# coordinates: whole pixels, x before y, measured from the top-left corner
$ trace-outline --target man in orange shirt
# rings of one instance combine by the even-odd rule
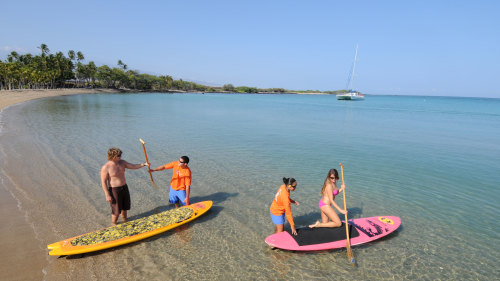
[[[191,172],[188,166],[189,160],[189,156],[181,156],[179,161],[174,161],[170,163],[163,165],[151,170],[151,172],[161,171],[167,169],[173,169],[172,179],[170,183],[169,200],[170,203],[175,204],[176,207],[179,207],[179,203],[185,206],[190,204],[189,196],[190,192],[191,178]]]

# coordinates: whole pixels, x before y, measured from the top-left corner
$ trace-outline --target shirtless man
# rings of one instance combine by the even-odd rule
[[[122,151],[117,148],[111,148],[108,150],[107,157],[108,161],[101,167],[101,184],[106,197],[106,201],[110,203],[112,214],[111,216],[113,225],[116,225],[120,212],[125,223],[127,220],[127,210],[130,210],[130,196],[125,177],[125,168],[132,169],[138,169],[150,165],[147,163],[137,164],[133,164],[121,159]]]

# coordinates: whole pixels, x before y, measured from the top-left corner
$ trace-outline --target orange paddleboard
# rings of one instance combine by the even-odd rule
[[[48,245],[49,255],[57,256],[58,255],[71,255],[92,252],[119,246],[141,240],[167,231],[189,222],[197,218],[209,210],[212,207],[213,201],[203,201],[186,206],[166,211],[143,218],[138,219],[89,233],[67,239]]]

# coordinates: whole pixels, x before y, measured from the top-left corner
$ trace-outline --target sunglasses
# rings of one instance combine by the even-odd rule
[[[333,180],[334,179],[336,179],[336,177],[328,177]]]

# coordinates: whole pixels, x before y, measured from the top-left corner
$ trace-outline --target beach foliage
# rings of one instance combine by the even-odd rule
[[[42,44],[36,48],[40,50],[39,55],[28,54],[20,54],[14,51],[9,54],[5,60],[0,60],[0,90],[31,89],[85,88],[107,88],[128,91],[188,92],[215,92],[238,93],[275,93],[298,92],[279,88],[262,89],[254,87],[242,86],[236,87],[231,84],[226,84],[222,87],[208,86],[181,79],[176,80],[169,75],[155,75],[140,73],[139,71],[130,69],[122,60],[118,60],[116,67],[105,65],[98,66],[92,61],[85,62],[85,57],[81,51],[70,50],[65,54],[61,52],[52,53],[46,44]]]

